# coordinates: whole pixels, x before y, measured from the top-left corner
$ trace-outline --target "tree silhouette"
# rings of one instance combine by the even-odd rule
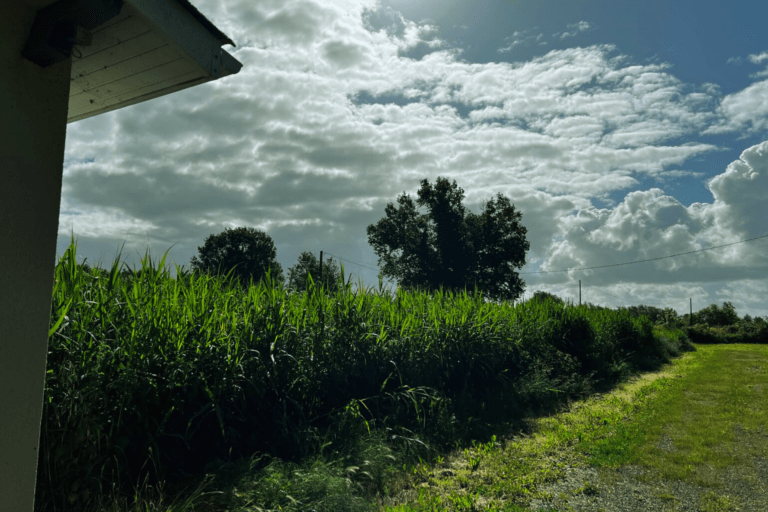
[[[289,269],[288,274],[288,287],[292,290],[299,292],[306,290],[307,286],[307,273],[311,274],[315,286],[319,287],[321,283],[326,291],[333,293],[339,290],[339,283],[342,278],[341,270],[336,262],[331,258],[323,262],[322,277],[320,275],[320,268],[319,260],[313,253],[305,251],[301,253],[296,264]]]
[[[703,323],[712,326],[727,326],[734,325],[740,320],[734,306],[729,302],[724,302],[721,308],[717,304],[713,304],[694,313],[694,323]]]
[[[248,285],[252,278],[255,284],[262,280],[269,269],[273,283],[282,283],[284,278],[282,268],[276,257],[276,250],[272,238],[264,232],[252,228],[241,227],[234,229],[227,228],[224,232],[217,235],[213,234],[206,238],[204,245],[198,248],[199,257],[192,256],[191,267],[196,274],[201,272],[212,275],[224,275],[234,268],[233,275],[244,285]]]
[[[438,177],[433,188],[426,179],[422,180],[416,204],[429,208],[427,215],[419,214],[412,199],[405,192],[397,199],[400,209],[389,202],[385,209],[385,218],[367,227],[368,239],[379,259],[383,275],[398,279],[402,287],[409,289],[422,289],[433,291],[441,287],[446,290],[472,292],[476,286],[486,296],[494,300],[514,300],[522,294],[525,284],[516,271],[525,264],[525,253],[531,246],[526,239],[527,229],[520,223],[522,216],[505,196],[499,193],[496,198],[486,202],[481,216],[466,211],[462,203],[464,192],[456,183],[450,184],[446,178]]]
[[[558,296],[554,294],[545,291],[539,290],[534,293],[534,294],[531,300],[539,302],[545,302],[549,300],[559,304],[563,304],[564,300]]]

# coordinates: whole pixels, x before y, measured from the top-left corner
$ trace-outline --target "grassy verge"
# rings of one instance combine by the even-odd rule
[[[571,403],[565,410],[550,416],[528,419],[518,434],[495,442],[482,444],[446,455],[434,464],[424,464],[391,485],[397,489],[385,503],[386,512],[421,512],[443,510],[471,510],[507,511],[526,510],[532,499],[546,497],[538,490],[542,485],[556,481],[564,476],[567,468],[586,464],[616,462],[637,443],[641,429],[632,427],[630,421],[671,382],[676,369],[692,357],[688,354],[663,370],[634,377],[609,392]]]
[[[651,482],[682,482],[711,490],[700,495],[698,506],[702,510],[739,510],[738,499],[722,495],[723,478],[726,473],[743,482],[749,492],[766,495],[765,484],[758,473],[756,458],[768,456],[768,437],[765,432],[768,421],[768,347],[760,345],[705,345],[675,360],[661,371],[634,377],[610,392],[572,403],[566,410],[553,416],[531,419],[528,433],[454,452],[430,464],[424,464],[396,480],[397,490],[385,501],[386,512],[421,512],[443,510],[473,510],[503,511],[526,510],[533,501],[557,503],[567,511],[569,498],[580,495],[595,496],[611,488],[611,478],[570,490],[568,495],[555,496],[542,489],[563,477],[567,468],[582,467],[614,468],[631,465],[649,469],[639,479]],[[658,498],[669,501],[671,510],[675,510],[675,495],[661,493]]]
[[[687,480],[698,485],[717,486],[719,480],[718,476],[725,467],[749,465],[753,456],[767,456],[768,452],[765,430],[768,419],[768,402],[765,397],[768,384],[768,345],[717,345],[712,346],[699,346],[696,355],[692,354],[677,365],[686,376],[668,382],[664,393],[648,408],[643,412],[632,433],[624,437],[629,449],[621,451],[619,456],[611,457],[610,450],[616,443],[605,443],[605,448],[596,445],[594,459],[596,464],[621,464],[634,463],[653,468],[661,479]]]

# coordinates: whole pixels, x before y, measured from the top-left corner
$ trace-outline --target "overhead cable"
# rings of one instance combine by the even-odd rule
[[[581,270],[588,270],[597,269],[634,264],[664,259],[684,255],[691,254],[738,244],[768,237],[768,234],[727,244],[709,247],[697,250],[649,259],[606,265],[591,267],[584,267],[558,270],[544,271],[522,272],[518,273],[519,275],[538,274],[548,273],[567,272]]]

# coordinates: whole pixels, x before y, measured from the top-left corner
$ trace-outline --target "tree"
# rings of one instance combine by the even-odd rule
[[[643,316],[647,317],[653,324],[666,324],[677,325],[682,324],[683,320],[674,309],[668,307],[663,309],[657,307],[640,304],[642,305],[618,308],[628,311],[630,315],[636,318]]]
[[[385,209],[386,217],[367,227],[368,240],[379,258],[383,276],[399,279],[401,286],[407,289],[422,288],[435,291],[439,287],[456,292],[473,291],[475,286],[486,296],[494,300],[514,300],[522,294],[525,284],[516,271],[525,264],[525,253],[531,246],[526,239],[527,229],[520,223],[522,215],[506,197],[499,193],[496,198],[485,203],[483,214],[477,215],[468,212],[462,204],[464,192],[455,182],[451,185],[446,178],[438,177],[434,189],[426,179],[422,180],[416,204],[429,208],[429,214],[420,216],[413,201],[405,192],[397,199],[400,209],[389,202]]]
[[[321,283],[327,291],[334,293],[339,290],[339,282],[343,278],[341,270],[336,262],[331,258],[323,262],[322,277],[320,275],[320,268],[319,260],[313,253],[305,251],[301,253],[296,264],[288,270],[288,287],[293,290],[301,292],[307,289],[307,273],[311,274],[313,282],[319,287]]]
[[[541,302],[545,302],[549,300],[559,304],[563,304],[564,303],[563,299],[556,295],[548,292],[539,290],[535,292],[531,300]]]
[[[264,232],[251,228],[241,227],[234,229],[228,229],[217,235],[212,234],[206,238],[204,245],[198,248],[199,258],[193,256],[191,260],[191,269],[196,273],[202,272],[213,275],[224,275],[234,268],[233,275],[244,285],[248,285],[251,279],[256,283],[260,281],[269,270],[273,283],[283,283],[282,267],[276,259],[276,250],[272,238]]]
[[[719,326],[723,327],[736,324],[739,320],[738,316],[733,305],[729,302],[724,302],[722,309],[717,304],[713,304],[708,307],[701,310],[694,314],[695,323],[704,323],[710,326]]]

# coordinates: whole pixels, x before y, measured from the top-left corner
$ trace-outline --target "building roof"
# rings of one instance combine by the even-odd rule
[[[220,47],[226,44],[234,46],[234,42],[216,27],[187,0],[61,0],[52,3],[47,0],[33,0],[39,6],[25,46],[21,53],[24,58],[44,68],[72,58],[68,123],[139,103],[239,72],[243,65]]]
[[[236,46],[234,42],[209,21],[202,13],[187,0],[175,0],[180,5],[196,19],[220,41],[222,45],[227,44],[234,46]]]
[[[90,44],[73,47],[68,123],[149,100],[239,72],[243,65],[221,47],[225,44],[235,45],[187,0],[124,0],[120,14],[90,31]]]

